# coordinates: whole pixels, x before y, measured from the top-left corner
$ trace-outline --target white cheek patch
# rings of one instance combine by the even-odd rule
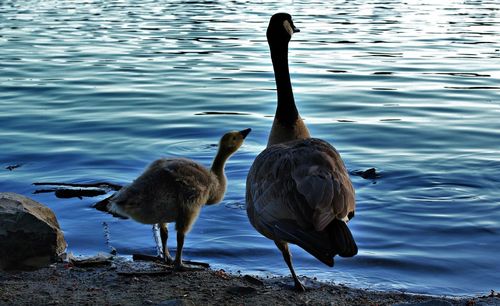
[[[287,20],[286,19],[283,23],[283,25],[286,31],[288,32],[290,36],[292,36],[294,32],[292,27],[289,21]]]

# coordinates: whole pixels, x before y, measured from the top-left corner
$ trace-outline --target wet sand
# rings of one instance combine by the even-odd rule
[[[459,298],[418,295],[398,292],[379,292],[323,283],[306,278],[301,279],[309,289],[304,293],[298,293],[292,290],[292,279],[287,277],[261,278],[239,274],[229,274],[222,270],[203,269],[198,271],[176,272],[170,267],[155,263],[135,262],[122,259],[116,259],[105,265],[86,267],[78,267],[68,263],[59,263],[34,271],[14,271],[0,272],[0,305],[253,305],[393,305],[401,303],[412,305],[500,305],[500,298],[496,292],[480,297],[465,297]]]

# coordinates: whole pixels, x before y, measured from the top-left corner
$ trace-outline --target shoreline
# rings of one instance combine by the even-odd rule
[[[500,296],[493,292],[488,296],[476,297],[460,297],[440,296],[384,291],[374,291],[321,282],[308,278],[300,278],[305,282],[308,289],[305,293],[299,293],[292,290],[293,280],[288,277],[278,277],[264,278],[247,275],[230,273],[223,270],[204,269],[196,271],[176,272],[169,266],[153,262],[131,261],[119,257],[112,260],[89,266],[79,266],[68,263],[57,263],[47,267],[32,271],[0,271],[0,305],[168,305],[344,305],[453,305],[470,305],[479,306],[500,305]]]

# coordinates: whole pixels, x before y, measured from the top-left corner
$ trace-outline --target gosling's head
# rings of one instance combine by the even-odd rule
[[[267,30],[267,38],[270,45],[274,43],[279,44],[287,44],[290,40],[293,34],[293,33],[300,32],[300,30],[294,26],[291,15],[287,13],[277,13],[272,16],[269,23]]]
[[[250,128],[239,131],[232,131],[227,133],[223,135],[221,139],[220,138],[219,149],[220,151],[226,153],[224,154],[230,155],[237,151],[241,146],[243,144],[244,140],[251,130]]]

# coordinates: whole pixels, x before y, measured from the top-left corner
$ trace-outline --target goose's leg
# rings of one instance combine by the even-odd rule
[[[275,243],[278,248],[282,253],[284,259],[291,272],[295,285],[295,290],[302,292],[306,290],[304,286],[299,280],[295,273],[292,263],[291,256],[288,245],[286,242],[280,241],[275,241]]]
[[[161,223],[159,224],[160,230],[160,235],[162,247],[164,261],[168,264],[170,264],[174,261],[170,254],[167,246],[168,234],[168,224],[166,223]]]

